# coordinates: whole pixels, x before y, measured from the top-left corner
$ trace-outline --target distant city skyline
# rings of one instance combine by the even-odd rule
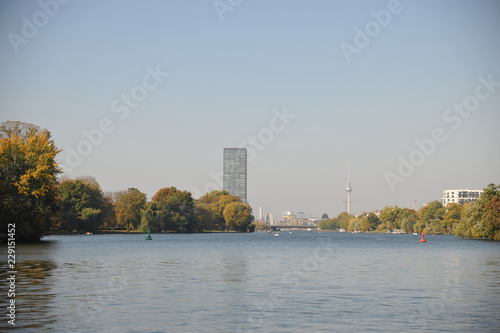
[[[392,205],[411,208],[441,198],[444,190],[460,188],[483,189],[490,183],[500,184],[500,156],[497,152],[500,139],[500,1],[393,1],[347,2],[322,0],[285,2],[245,1],[226,10],[215,7],[211,1],[51,1],[0,1],[0,122],[14,120],[32,123],[48,129],[61,152],[57,157],[67,177],[94,176],[104,191],[119,191],[134,187],[151,197],[161,188],[171,186],[192,192],[195,199],[211,190],[224,188],[221,153],[225,147],[247,148],[248,157],[247,199],[257,217],[261,205],[264,213],[278,217],[284,209],[334,217],[345,210],[347,160],[352,174],[351,212],[355,215]]]

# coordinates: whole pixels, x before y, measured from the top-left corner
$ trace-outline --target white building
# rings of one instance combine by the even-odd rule
[[[449,203],[456,203],[463,204],[469,202],[476,201],[482,196],[483,190],[458,189],[459,190],[445,190],[443,198],[441,200],[442,205],[446,207]]]

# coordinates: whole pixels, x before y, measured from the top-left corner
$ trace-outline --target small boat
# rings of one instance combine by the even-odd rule
[[[279,232],[276,232],[274,235],[274,237],[279,237],[280,236]]]
[[[86,232],[86,235],[92,235],[92,232]]]
[[[418,233],[416,232],[414,232],[413,235],[418,235]]]

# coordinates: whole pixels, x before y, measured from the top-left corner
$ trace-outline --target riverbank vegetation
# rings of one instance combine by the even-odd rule
[[[50,232],[57,233],[65,232],[78,233],[122,230],[126,231],[181,232],[229,231],[250,232],[257,228],[263,230],[268,228],[264,223],[253,224],[252,207],[243,203],[239,197],[230,195],[225,191],[212,191],[197,199],[193,198],[190,192],[171,187],[160,188],[149,202],[146,195],[135,188],[113,193],[103,191],[94,177],[66,178],[57,178],[61,171],[55,160],[60,151],[55,145],[48,131],[35,125],[19,122],[4,122],[0,127],[0,239],[7,239],[8,226],[15,223],[15,237],[18,242],[39,240],[41,236]],[[379,212],[363,213],[356,217],[343,212],[335,218],[319,221],[318,227],[325,230],[335,230],[385,232],[391,231],[453,234],[463,237],[500,239],[500,185],[489,184],[480,200],[463,205],[453,204],[443,207],[439,201],[430,202],[417,211],[396,206],[387,206]]]
[[[377,213],[363,213],[357,216],[348,215],[345,211],[335,218],[323,220],[318,223],[318,227],[325,230],[336,230],[343,229],[347,231],[376,232],[393,232],[437,234],[453,234],[460,237],[477,238],[500,240],[500,185],[490,184],[484,190],[482,197],[477,201],[464,204],[451,203],[444,207],[439,201],[433,201],[425,205],[417,211],[407,208],[401,208],[397,206],[387,206]]]
[[[62,171],[56,162],[56,156],[60,151],[51,138],[50,132],[35,125],[10,121],[0,124],[0,239],[7,239],[7,230],[12,230],[15,224],[15,234],[10,234],[19,242],[31,242],[40,240],[41,236],[48,233],[81,233],[120,230],[131,231],[174,232],[232,231],[245,232],[254,230],[252,211],[250,206],[241,202],[239,197],[229,195],[227,191],[215,191],[206,194],[197,200],[192,197],[190,192],[179,190],[174,187],[162,187],[148,202],[145,194],[134,188],[113,193],[103,191],[95,178],[89,176],[72,179],[58,176]]]

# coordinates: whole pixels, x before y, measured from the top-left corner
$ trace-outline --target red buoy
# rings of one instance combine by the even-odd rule
[[[426,242],[425,237],[424,239],[424,234],[422,231],[422,235],[420,241],[421,242]]]

